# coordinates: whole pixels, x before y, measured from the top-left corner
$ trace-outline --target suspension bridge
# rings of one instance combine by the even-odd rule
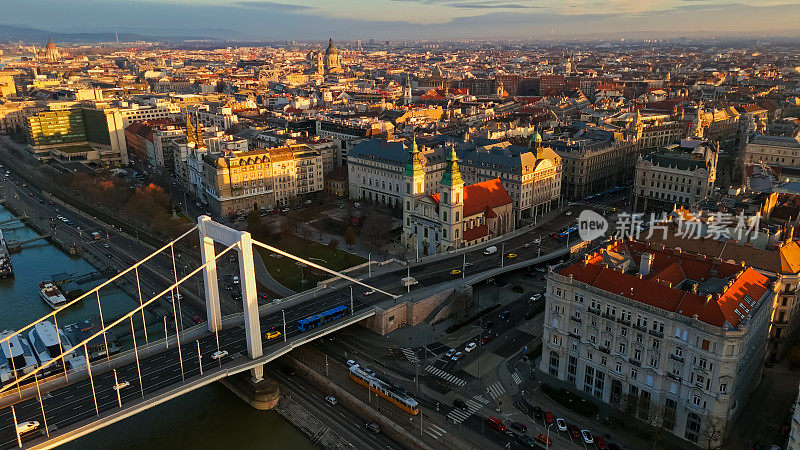
[[[376,314],[373,306],[353,295],[353,284],[392,298],[397,296],[339,272],[252,239],[249,233],[232,229],[201,215],[197,225],[179,237],[100,285],[13,333],[0,334],[0,348],[7,361],[0,390],[0,447],[52,448],[230,375],[249,371],[254,383],[263,379],[263,365],[301,345]],[[299,294],[275,304],[258,306],[253,258],[254,247],[259,247],[331,274],[344,282],[312,295]],[[50,322],[58,331],[65,310],[78,303],[96,305],[101,325],[78,342],[69,342],[62,333],[56,332],[48,349],[50,359],[37,364],[29,364],[25,354],[32,352],[20,343],[31,333],[40,331],[41,322]],[[221,315],[217,262],[231,252],[237,253],[242,297],[242,313]],[[138,306],[108,322],[104,320],[101,290],[121,277],[134,275],[138,290]],[[181,318],[179,287],[198,274],[203,278],[207,322],[185,329]],[[170,254],[173,265],[173,284],[154,295],[145,295],[139,285],[139,266],[162,253]],[[180,278],[176,269],[174,245],[192,234],[199,233],[201,264]],[[164,325],[163,335],[145,320],[145,308],[163,296],[172,296],[173,333]],[[113,356],[101,351],[101,357],[90,357],[99,349],[108,348],[109,335],[130,337],[131,348]],[[338,311],[335,320],[320,320],[318,327],[303,331],[296,325],[298,320],[317,315],[321,317],[333,309]],[[280,338],[267,340],[264,333],[269,330],[281,330]]]

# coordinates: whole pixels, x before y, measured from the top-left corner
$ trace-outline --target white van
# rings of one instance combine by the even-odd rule
[[[491,246],[484,249],[484,255],[490,255],[496,253],[498,250],[496,246]]]

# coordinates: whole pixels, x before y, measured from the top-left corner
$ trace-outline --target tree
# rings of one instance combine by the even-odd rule
[[[345,241],[351,250],[356,241],[356,233],[353,227],[352,226],[348,226],[345,233]]]
[[[362,239],[367,243],[374,246],[378,247],[382,244],[384,234],[391,230],[391,218],[384,214],[375,212],[368,215],[364,222],[361,232]]]
[[[252,234],[255,238],[260,238],[263,232],[263,228],[260,215],[257,210],[252,210],[247,216],[247,223],[246,230]]]
[[[707,416],[706,425],[701,435],[700,441],[705,443],[704,449],[709,450],[720,450],[726,448],[727,444],[726,439],[727,424],[725,420],[717,416]]]

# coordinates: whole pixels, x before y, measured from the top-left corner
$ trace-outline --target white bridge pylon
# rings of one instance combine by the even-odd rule
[[[244,321],[248,354],[252,360],[263,355],[253,253],[253,245],[257,245],[279,255],[284,256],[394,298],[398,296],[373,287],[359,280],[258,241],[253,241],[249,232],[236,230],[213,221],[208,215],[199,216],[197,227],[200,233],[202,262],[204,267],[203,272],[208,325],[208,330],[213,333],[218,332],[222,324],[214,242],[227,247],[235,245],[239,255],[239,262]],[[263,366],[257,366],[251,370],[253,381],[257,382],[263,379]]]
[[[101,328],[80,342],[75,342],[71,349],[61,351],[58,355],[27,373],[22,373],[12,366],[15,379],[0,387],[0,394],[15,389],[22,400],[22,385],[26,382],[36,383],[36,392],[41,400],[39,381],[42,371],[59,362],[64,368],[64,375],[69,383],[66,358],[82,350],[85,355],[86,367],[77,370],[88,371],[96,413],[100,414],[93,382],[92,368],[97,362],[90,362],[87,344],[102,335],[104,341],[107,332],[125,321],[129,321],[142,399],[145,395],[139,363],[139,348],[137,344],[134,319],[137,314],[141,314],[144,335],[147,340],[147,326],[144,320],[144,309],[165,295],[173,293],[173,315],[176,321],[175,336],[182,377],[184,373],[181,336],[182,326],[177,322],[178,312],[175,308],[180,301],[179,286],[201,272],[204,280],[208,326],[208,330],[217,336],[217,351],[220,347],[218,334],[222,325],[216,260],[235,248],[239,255],[239,265],[248,356],[253,359],[263,356],[253,257],[253,244],[268,250],[394,298],[398,296],[373,287],[359,280],[252,239],[250,233],[233,229],[213,221],[207,216],[200,216],[197,224],[177,238],[103,283],[57,309],[45,315],[14,333],[0,338],[0,346],[11,355],[10,339],[25,332],[38,323],[52,318],[58,328],[58,314],[79,302],[96,296],[101,315]],[[139,267],[169,248],[174,262],[174,245],[195,230],[199,230],[202,264],[179,278],[175,272],[175,282],[146,300],[139,287]],[[139,299],[139,305],[110,323],[103,321],[99,289],[115,282],[126,274],[135,275]],[[263,366],[252,369],[254,380],[260,380],[263,376]],[[106,369],[110,369],[114,359],[106,352]],[[225,248],[217,254],[214,242],[222,244]],[[169,339],[165,338],[166,349],[169,347]],[[351,301],[351,314],[354,313]],[[59,332],[59,346],[61,337]]]

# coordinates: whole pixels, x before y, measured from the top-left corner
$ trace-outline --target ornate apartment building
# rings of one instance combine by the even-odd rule
[[[632,191],[634,196],[634,210],[651,211],[672,211],[675,205],[693,208],[706,200],[713,192],[717,171],[718,145],[698,140],[682,140],[680,144],[674,144],[638,157],[635,179]]]
[[[760,380],[774,295],[770,278],[747,266],[687,253],[658,244],[650,245],[632,241],[614,241],[578,261],[551,268],[547,281],[542,360],[539,369],[547,381],[573,389],[596,401],[610,404],[628,415],[638,417],[701,446],[710,439],[716,441],[733,423]]]

